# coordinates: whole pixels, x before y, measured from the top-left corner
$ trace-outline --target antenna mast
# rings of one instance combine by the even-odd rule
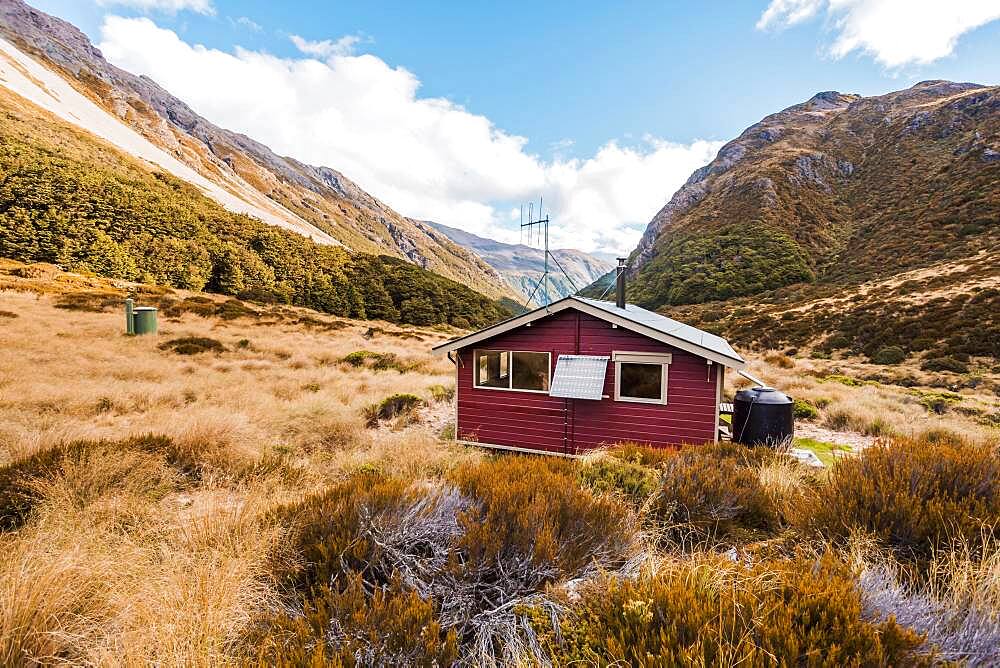
[[[526,227],[528,232],[529,246],[533,231],[537,232],[540,238],[544,233],[544,258],[543,273],[538,283],[525,305],[530,302],[540,287],[542,291],[540,305],[546,306],[550,303],[549,296],[549,259],[550,255],[549,246],[549,215],[542,217],[543,211],[543,201],[540,196],[538,214],[538,219],[534,219],[534,211],[533,202],[528,204],[528,222],[521,221],[522,235]]]
[[[534,219],[533,203],[529,203],[527,223],[523,220],[524,208],[521,206],[522,218],[520,227],[523,239],[525,227],[528,231],[527,235],[530,246],[532,233],[536,230],[539,238],[544,237],[543,273],[534,289],[524,305],[526,309],[540,288],[542,289],[542,297],[539,303],[540,306],[546,306],[550,303],[549,289],[550,273],[550,258],[555,265],[573,288],[574,294],[579,291],[574,281],[566,272],[557,258],[549,249],[549,218],[548,214],[543,215],[543,201],[540,196],[538,215],[538,220]]]

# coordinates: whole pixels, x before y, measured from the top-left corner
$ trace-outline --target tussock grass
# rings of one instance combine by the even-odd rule
[[[942,657],[959,659],[985,656],[966,631],[987,639],[999,614],[996,540],[982,537],[992,509],[940,494],[895,502],[906,474],[933,488],[937,468],[952,476],[952,487],[984,488],[984,457],[954,456],[966,465],[948,468],[945,451],[985,453],[982,430],[955,409],[940,415],[919,403],[928,393],[873,383],[819,382],[837,371],[797,357],[790,368],[761,361],[764,376],[817,409],[817,423],[839,420],[860,431],[879,420],[913,439],[893,435],[867,453],[820,474],[770,450],[726,445],[659,450],[626,443],[576,460],[493,454],[440,441],[434,420],[404,427],[399,417],[366,429],[365,408],[399,394],[430,404],[422,414],[445,413],[453,396],[454,368],[426,351],[444,334],[327,320],[291,308],[270,320],[180,310],[157,337],[122,337],[120,313],[53,309],[58,295],[0,292],[0,307],[23,315],[0,326],[0,345],[11,352],[0,363],[0,594],[0,663],[183,666],[301,665],[310,661],[404,665],[560,665],[572,661],[641,663],[648,650],[669,665],[691,660],[710,665],[805,665],[815,656],[862,656],[873,665],[920,665],[937,644]],[[219,341],[224,355],[164,355],[159,343],[189,337]],[[914,559],[892,542],[902,526],[923,530],[935,549]],[[959,533],[918,518],[946,501],[970,518]],[[869,466],[884,447],[903,476],[851,476],[851,464]],[[343,359],[366,349],[406,365],[406,373],[381,368],[366,354],[357,366]],[[875,532],[865,557],[854,547],[859,528]],[[850,520],[844,532],[829,530],[822,511]],[[887,530],[863,512],[867,507],[899,521]],[[196,309],[207,306],[179,292],[169,297]],[[960,406],[978,406],[979,396],[962,389]],[[927,644],[900,624],[929,635]]]
[[[914,367],[903,370],[914,379],[907,386],[867,379],[872,375],[872,366],[859,361],[843,360],[835,361],[796,359],[794,370],[768,361],[773,354],[765,354],[750,361],[749,371],[796,399],[798,405],[808,405],[800,411],[800,418],[813,419],[821,425],[837,431],[846,431],[875,436],[896,435],[918,439],[925,431],[945,429],[968,440],[983,442],[1000,439],[1000,429],[977,417],[997,411],[997,396],[987,383],[947,390],[933,386],[937,381],[935,377]],[[748,386],[750,382],[734,374],[727,374],[726,394],[731,397],[737,389]],[[965,414],[953,409],[958,404],[968,409]],[[892,369],[903,369],[900,364]]]

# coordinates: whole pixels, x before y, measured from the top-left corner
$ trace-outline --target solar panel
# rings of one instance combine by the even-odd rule
[[[549,393],[552,397],[598,400],[602,399],[606,373],[609,357],[605,356],[573,355],[559,355],[554,376]]]

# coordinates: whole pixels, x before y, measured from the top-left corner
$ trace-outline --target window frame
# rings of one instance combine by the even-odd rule
[[[648,404],[653,405],[668,405],[668,384],[669,366],[672,362],[672,353],[654,353],[619,351],[613,351],[612,360],[615,365],[615,379],[614,398],[616,402]],[[621,394],[621,363],[642,364],[661,367],[661,399],[652,399],[637,397],[631,397]]]
[[[544,354],[547,358],[547,387],[551,389],[552,376],[551,351],[523,350],[488,348],[473,348],[473,388],[479,390],[491,390],[540,394],[549,395],[549,389],[541,390],[535,390],[512,388],[514,374],[514,353]],[[508,355],[508,387],[483,386],[478,384],[478,374],[479,370],[478,359],[480,353],[504,353]]]

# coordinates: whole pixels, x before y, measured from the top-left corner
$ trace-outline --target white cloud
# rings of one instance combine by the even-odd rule
[[[405,215],[432,220],[505,241],[517,241],[519,233],[510,208],[544,194],[546,210],[553,214],[552,242],[559,246],[627,252],[633,248],[646,224],[693,170],[711,160],[720,144],[698,141],[686,146],[649,138],[632,148],[610,142],[589,159],[546,161],[527,151],[527,139],[500,130],[485,116],[474,114],[446,99],[420,97],[418,77],[401,67],[392,67],[373,55],[346,55],[323,51],[323,58],[286,58],[238,48],[232,53],[185,43],[178,35],[143,18],[106,17],[100,47],[108,59],[125,69],[149,76],[212,121],[260,140],[282,155],[291,155],[311,164],[332,166]]]
[[[791,26],[813,17],[825,5],[825,0],[773,0],[761,16],[756,25],[758,29],[763,30],[778,24],[784,26]]]
[[[215,15],[215,10],[212,0],[97,0],[97,4],[101,6],[126,6],[146,12],[158,11],[172,14],[187,10],[206,15]]]
[[[866,53],[888,68],[896,68],[908,64],[926,64],[952,54],[960,35],[1000,18],[1000,3],[996,0],[870,0],[773,0],[757,22],[758,29],[788,27],[812,18],[824,9],[836,37],[828,50],[833,57],[841,58],[854,51]]]
[[[363,39],[356,35],[345,35],[336,40],[311,41],[294,34],[289,37],[298,50],[305,54],[326,59],[331,57],[353,55],[356,45]]]
[[[234,19],[230,18],[230,22],[235,26],[244,28],[255,33],[263,32],[263,27],[248,17],[244,16],[239,17]]]

